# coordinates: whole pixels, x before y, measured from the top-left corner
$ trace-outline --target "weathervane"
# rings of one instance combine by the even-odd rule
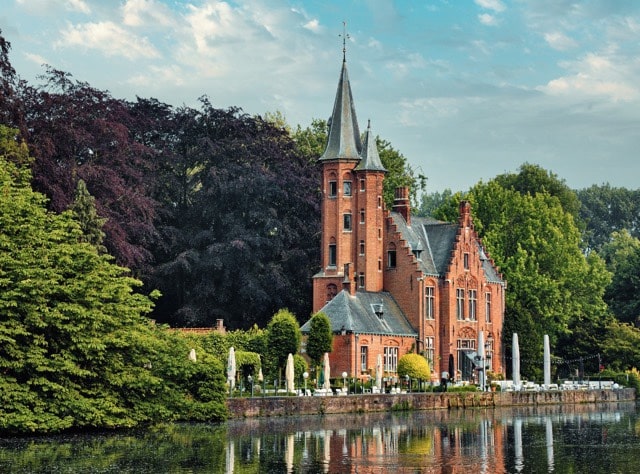
[[[346,60],[346,40],[351,37],[350,36],[346,31],[346,21],[343,21],[343,33],[338,36],[341,36],[343,40],[343,62],[347,61]]]

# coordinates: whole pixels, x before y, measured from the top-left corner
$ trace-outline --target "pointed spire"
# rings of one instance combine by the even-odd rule
[[[349,159],[356,160],[360,159],[359,155],[362,148],[359,129],[345,60],[343,61],[341,73],[339,81],[332,115],[329,120],[329,135],[326,148],[319,160]]]
[[[364,142],[361,154],[361,161],[355,169],[357,171],[380,171],[385,172],[387,171],[381,162],[377,148],[376,140],[371,131],[370,119],[365,133]]]

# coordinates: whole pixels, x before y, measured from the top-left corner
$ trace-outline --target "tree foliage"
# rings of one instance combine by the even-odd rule
[[[267,327],[267,336],[268,350],[270,358],[278,369],[285,368],[288,354],[297,354],[300,348],[301,338],[300,326],[294,314],[287,310],[279,310],[271,319]]]
[[[220,397],[222,369],[215,362],[187,363],[188,350],[183,343],[150,323],[147,317],[153,304],[150,298],[137,292],[142,283],[131,277],[128,270],[113,264],[111,256],[99,254],[95,246],[82,241],[80,227],[70,211],[59,214],[47,211],[45,197],[31,189],[26,147],[15,141],[16,132],[0,126],[0,373],[0,390],[3,394],[3,403],[0,409],[0,429],[11,432],[44,432],[83,427],[124,427],[150,421],[179,418],[216,419],[224,418],[225,408]],[[185,351],[177,358],[176,351]]]
[[[413,379],[429,380],[431,375],[430,367],[426,358],[419,354],[411,353],[403,355],[398,361],[397,370],[399,376],[402,377],[408,376]]]
[[[78,180],[74,200],[70,208],[74,216],[80,225],[82,232],[81,241],[89,243],[98,249],[102,253],[107,252],[103,244],[105,235],[102,229],[106,220],[98,216],[95,205],[95,199],[89,193],[83,180]]]
[[[310,327],[306,345],[306,353],[315,365],[321,364],[320,363],[324,354],[332,351],[333,339],[333,335],[329,318],[325,313],[318,312],[310,319]]]
[[[59,213],[69,208],[73,201],[78,179],[82,179],[94,197],[98,214],[107,219],[102,230],[106,233],[105,245],[119,264],[137,270],[146,270],[152,259],[149,245],[155,238],[154,219],[156,215],[156,204],[150,195],[154,151],[133,138],[130,129],[134,121],[127,102],[113,98],[108,92],[97,90],[82,82],[74,81],[71,75],[49,67],[44,77],[45,85],[38,88],[24,85],[20,90],[24,119],[22,134],[36,159],[33,166],[34,188],[49,197],[48,207]]]
[[[159,288],[165,296],[158,304],[156,315],[160,320],[186,326],[211,325],[217,319],[224,319],[230,328],[247,328],[257,323],[263,325],[279,308],[290,307],[298,313],[310,312],[311,277],[318,251],[319,203],[316,191],[318,180],[317,170],[297,152],[292,141],[285,131],[259,119],[247,116],[237,109],[219,110],[203,99],[201,110],[180,109],[177,119],[179,140],[162,167],[162,195],[157,196],[164,208],[158,229],[163,238],[155,252],[158,262],[149,283]]]
[[[508,283],[504,328],[506,353],[510,353],[511,333],[519,333],[522,373],[531,377],[538,375],[541,366],[543,334],[548,334],[558,349],[554,355],[561,357],[573,352],[577,346],[558,344],[571,339],[571,334],[589,321],[590,325],[606,317],[607,309],[603,299],[604,291],[611,278],[602,260],[596,255],[585,256],[581,250],[581,234],[574,217],[575,201],[567,192],[561,183],[553,183],[553,175],[535,167],[523,166],[521,176],[501,176],[494,180],[474,186],[464,198],[471,200],[475,226],[490,254],[503,273]],[[532,175],[537,178],[524,187],[527,177]],[[452,210],[457,203],[449,202],[445,209]],[[583,351],[593,351],[596,347],[580,347]],[[553,189],[555,194],[548,193],[548,189]]]
[[[578,191],[577,195],[581,203],[580,214],[581,219],[585,222],[586,230],[584,239],[586,248],[592,250],[600,251],[604,245],[610,242],[613,233],[626,230],[632,237],[640,238],[640,190],[631,190],[624,188],[613,187],[608,184],[603,185],[595,185]]]
[[[612,282],[607,288],[605,299],[613,313],[619,321],[640,327],[640,240],[631,236],[626,230],[621,232],[613,232],[611,241],[603,246],[602,252],[613,274]]]

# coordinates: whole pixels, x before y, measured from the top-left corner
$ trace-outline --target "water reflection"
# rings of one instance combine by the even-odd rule
[[[636,407],[632,404],[622,404],[533,407],[515,409],[423,412],[350,415],[235,422],[229,424],[229,438],[239,439],[248,436],[265,440],[280,437],[286,440],[283,451],[278,451],[278,442],[268,442],[275,449],[259,453],[262,459],[236,463],[231,473],[245,472],[254,461],[271,472],[356,472],[360,473],[401,472],[455,473],[462,472],[494,473],[519,472],[587,472],[579,466],[588,466],[588,472],[611,472],[611,464],[603,464],[604,458],[617,459],[615,472],[638,472],[640,468],[640,443]],[[286,460],[282,471],[278,471],[278,458]],[[604,457],[596,453],[600,450],[608,453]]]
[[[44,472],[143,473],[171,472],[244,474],[249,473],[451,473],[587,472],[594,474],[601,472],[640,473],[640,424],[635,403],[530,407],[512,409],[390,413],[310,417],[240,420],[221,425],[170,425],[150,430],[116,434],[101,434],[43,438],[0,440],[0,472],[32,473]]]

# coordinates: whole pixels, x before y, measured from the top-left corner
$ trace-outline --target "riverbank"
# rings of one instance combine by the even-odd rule
[[[246,418],[330,414],[376,412],[400,410],[447,410],[456,409],[563,404],[574,404],[631,401],[636,399],[635,389],[621,389],[617,390],[567,390],[532,392],[464,392],[385,394],[364,394],[322,397],[274,397],[228,398],[227,403],[230,418]]]

